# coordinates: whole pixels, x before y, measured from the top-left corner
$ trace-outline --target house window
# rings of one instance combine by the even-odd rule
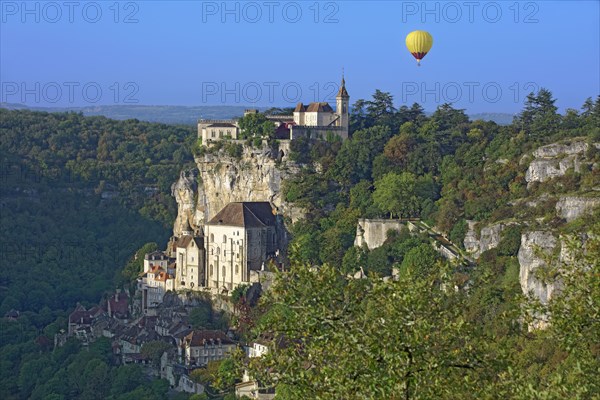
[[[214,242],[214,234],[211,233],[210,236],[210,242]]]
[[[226,275],[226,269],[224,265],[222,268],[222,273],[224,279]]]
[[[213,274],[213,265],[211,264],[209,268],[209,275],[212,276]]]
[[[225,235],[223,235],[223,243],[227,243],[227,236]]]
[[[239,273],[239,266],[237,263],[235,266],[235,274],[238,275]]]

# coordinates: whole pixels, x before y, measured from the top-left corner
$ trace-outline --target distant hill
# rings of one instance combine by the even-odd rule
[[[508,125],[512,123],[515,114],[503,113],[477,113],[475,114],[469,114],[469,118],[472,120],[478,120],[493,121],[500,125]]]
[[[137,119],[141,121],[156,122],[172,124],[177,124],[196,125],[198,118],[213,119],[225,119],[243,115],[244,110],[248,108],[243,106],[170,106],[138,105],[120,105],[100,106],[78,107],[31,107],[21,104],[1,103],[0,108],[13,109],[28,109],[34,111],[57,112],[64,112],[68,111],[81,112],[85,116],[96,116],[100,115],[117,120]],[[254,107],[264,111],[265,108]]]
[[[249,106],[173,106],[151,105],[120,105],[77,107],[31,107],[22,104],[0,103],[0,108],[13,109],[28,109],[33,111],[60,112],[70,111],[81,112],[85,116],[96,116],[100,115],[117,120],[137,119],[141,121],[156,122],[172,124],[178,124],[195,125],[199,118],[212,119],[226,119],[243,115],[244,110]],[[502,125],[509,125],[512,121],[514,115],[506,113],[480,113],[468,115],[472,119],[490,120]],[[263,111],[267,109],[264,107],[253,107]]]

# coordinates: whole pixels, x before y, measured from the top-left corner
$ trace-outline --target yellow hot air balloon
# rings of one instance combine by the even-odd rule
[[[418,65],[420,66],[420,62],[430,50],[433,44],[433,38],[429,33],[425,31],[418,30],[412,32],[407,35],[406,40],[406,45],[409,51],[417,60]]]

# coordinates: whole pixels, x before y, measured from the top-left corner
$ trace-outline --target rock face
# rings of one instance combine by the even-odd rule
[[[560,198],[556,205],[556,210],[557,216],[563,218],[568,222],[578,218],[583,215],[588,214],[593,211],[594,208],[600,206],[600,198],[588,197],[566,196]]]
[[[548,302],[559,285],[557,282],[545,282],[537,277],[535,271],[539,268],[547,267],[548,265],[543,255],[550,256],[558,244],[558,239],[550,232],[542,231],[523,232],[521,239],[521,246],[518,255],[518,259],[520,266],[520,284],[524,294],[532,294],[544,304]]]
[[[198,227],[208,221],[230,202],[251,201],[268,201],[277,209],[278,213],[295,220],[302,216],[302,211],[292,207],[285,203],[281,194],[282,183],[289,177],[298,172],[298,166],[288,161],[282,164],[278,164],[277,159],[273,157],[269,148],[256,149],[245,146],[241,158],[235,158],[222,153],[214,154],[207,154],[195,159],[198,170],[183,172],[180,178],[172,187],[172,193],[178,203],[178,215],[174,225],[174,236],[179,235],[188,218],[193,227]]]
[[[533,152],[533,156],[536,158],[554,158],[563,155],[570,155],[581,154],[588,149],[588,144],[582,141],[576,141],[571,143],[555,143],[540,147]]]
[[[400,231],[404,225],[406,224],[399,220],[389,219],[359,219],[357,226],[357,231],[354,243],[354,245],[360,247],[364,244],[371,250],[382,246],[387,238],[387,233],[389,230]]]
[[[477,233],[475,230],[476,221],[467,221],[468,225],[468,231],[465,236],[463,243],[466,250],[473,255],[474,258],[478,258],[485,251],[495,248],[499,245],[501,239],[501,235],[504,229],[509,226],[516,223],[498,223],[482,228],[478,240],[477,237]]]
[[[533,152],[534,159],[530,164],[526,172],[525,179],[529,185],[534,182],[543,182],[553,178],[565,175],[568,169],[573,168],[576,172],[580,172],[581,166],[586,163],[583,160],[585,152],[588,150],[589,145],[583,141],[576,141],[569,143],[558,143],[542,146]],[[594,146],[600,149],[600,143],[595,143]]]
[[[178,207],[178,212],[177,217],[174,223],[173,232],[175,236],[179,237],[182,231],[186,226],[188,222],[194,226],[198,226],[199,222],[196,213],[196,208],[195,195],[197,188],[197,171],[193,170],[182,171],[179,178],[171,187],[171,192],[177,203]]]
[[[267,201],[277,208],[279,212],[284,214],[294,212],[284,201],[281,194],[282,184],[286,178],[297,172],[298,168],[289,162],[285,164],[285,168],[279,168],[269,149],[258,149],[245,148],[242,156],[239,160],[231,157],[217,157],[213,155],[206,155],[196,160],[202,183],[198,191],[199,202],[197,208],[198,212],[202,217],[203,221],[208,221],[226,205],[231,202],[242,201]]]

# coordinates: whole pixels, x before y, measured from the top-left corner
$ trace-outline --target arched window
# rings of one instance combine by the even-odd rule
[[[214,234],[211,233],[210,236],[210,242],[214,242]]]
[[[227,236],[225,235],[223,235],[223,243],[227,243]]]
[[[213,265],[211,264],[209,268],[209,275],[212,276],[213,276]]]

